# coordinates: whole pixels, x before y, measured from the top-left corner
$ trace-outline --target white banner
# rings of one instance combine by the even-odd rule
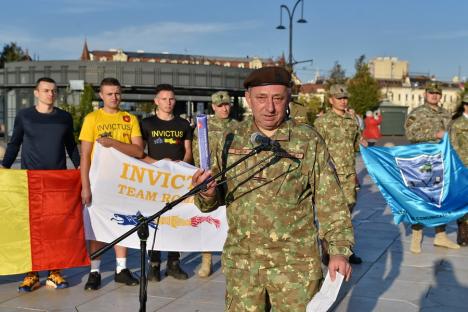
[[[145,217],[152,215],[163,208],[167,202],[173,201],[189,191],[192,176],[197,168],[183,162],[175,162],[164,160],[159,161],[151,165],[125,155],[112,148],[105,148],[96,142],[90,173],[92,196],[92,204],[84,209],[86,239],[106,242],[110,242],[125,233],[137,224],[137,216],[140,212]],[[224,206],[210,213],[202,213],[193,203],[194,198],[190,197],[186,200],[161,216],[154,250],[175,251],[221,251],[227,234],[228,229]],[[118,244],[131,248],[140,248],[140,242],[136,232]],[[148,249],[152,247],[155,223],[150,223],[150,234],[147,244]]]

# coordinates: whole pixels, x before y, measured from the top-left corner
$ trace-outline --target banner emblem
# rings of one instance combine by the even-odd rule
[[[404,158],[396,157],[395,159],[406,187],[414,193],[426,201],[434,204],[440,208],[441,204],[444,178],[443,177],[444,168],[443,163],[443,159],[441,153],[434,155],[421,155],[410,158]]]

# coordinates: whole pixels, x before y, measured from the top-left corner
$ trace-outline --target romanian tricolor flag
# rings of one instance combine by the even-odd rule
[[[81,200],[81,185],[80,174],[78,170],[24,170],[0,169],[0,275],[6,275],[26,272],[68,268],[89,265],[90,261],[86,249],[83,224]]]

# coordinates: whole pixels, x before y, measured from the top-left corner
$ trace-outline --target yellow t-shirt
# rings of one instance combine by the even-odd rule
[[[131,143],[131,137],[141,137],[140,127],[136,117],[128,112],[122,111],[112,114],[107,113],[102,109],[100,109],[90,113],[85,117],[80,134],[79,140],[94,143],[98,137],[109,137],[124,143]],[[93,149],[94,151],[94,144]]]

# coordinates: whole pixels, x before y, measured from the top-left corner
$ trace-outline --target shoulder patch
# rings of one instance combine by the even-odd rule
[[[245,155],[251,152],[253,150],[251,149],[246,149],[242,148],[242,149],[233,148],[229,148],[228,150],[228,154],[241,155]]]

